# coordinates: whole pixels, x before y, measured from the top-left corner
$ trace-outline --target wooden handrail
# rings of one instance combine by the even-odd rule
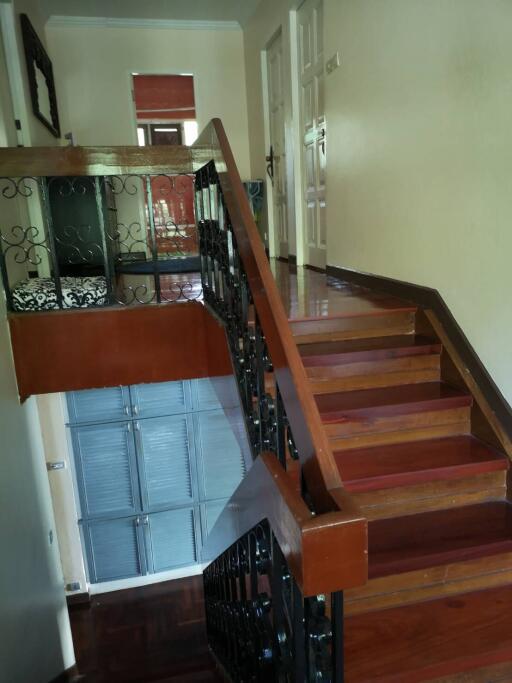
[[[362,584],[367,580],[367,522],[350,495],[344,488],[296,343],[240,178],[228,140],[221,121],[215,118],[201,135],[192,151],[194,170],[198,170],[213,160],[239,255],[244,268],[259,323],[263,332],[277,383],[298,454],[301,468],[316,515],[310,512],[292,478],[273,454],[265,453],[258,456],[253,465],[217,521],[204,546],[204,559],[212,560],[218,557],[264,519],[268,521],[296,581],[305,595],[336,591]]]
[[[212,561],[263,520],[268,521],[296,582],[305,597],[360,585],[366,581],[366,523],[348,498],[344,501],[345,512],[336,512],[315,516],[305,504],[291,476],[287,475],[273,453],[263,453],[255,461],[247,476],[241,483],[218,519],[202,550],[202,561]]]
[[[42,147],[34,148],[28,147],[0,149],[0,176],[10,178],[56,176],[89,176],[138,174],[186,174],[192,172],[192,157],[191,148],[186,146],[136,146],[90,147],[71,146],[67,147]]]
[[[270,268],[266,254],[249,206],[234,158],[223,125],[219,119],[214,119],[197,140],[198,150],[193,146],[193,161],[195,171],[208,160],[214,160],[242,262],[245,269],[256,309],[270,353],[274,369],[310,493],[318,512],[340,510],[347,500],[339,472],[312,393],[285,311],[282,300]]]

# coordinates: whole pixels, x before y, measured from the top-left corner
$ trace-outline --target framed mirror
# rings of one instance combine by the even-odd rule
[[[33,113],[48,129],[56,138],[60,137],[60,128],[52,63],[46,51],[26,14],[20,14],[22,34]]]

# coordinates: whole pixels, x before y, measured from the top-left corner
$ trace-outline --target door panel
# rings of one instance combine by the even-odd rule
[[[151,572],[158,572],[185,565],[191,565],[198,561],[195,512],[193,507],[181,509],[171,510],[150,514],[145,518],[146,530],[146,540],[148,552],[148,565]]]
[[[141,543],[142,539],[138,524],[141,518],[127,518],[93,522],[84,525],[84,532],[89,560],[90,579],[92,583],[139,576],[145,573],[145,561],[143,556]]]
[[[200,492],[205,500],[231,496],[245,474],[245,465],[240,447],[230,424],[223,410],[195,414],[196,451],[198,458],[198,467],[200,472],[201,488]]]
[[[83,518],[134,513],[140,509],[133,438],[130,423],[107,423],[107,424],[72,427],[72,436],[77,469],[77,476]]]
[[[298,10],[298,35],[300,99],[300,120],[302,139],[302,163],[303,185],[305,257],[306,263],[319,267],[325,267],[326,263],[325,187],[326,150],[326,140],[324,90],[323,23],[323,7],[322,0],[307,0]]]
[[[287,202],[286,167],[285,110],[285,83],[283,75],[283,55],[282,34],[278,33],[267,49],[267,70],[269,117],[269,130],[270,144],[273,154],[273,165],[272,204],[271,208],[274,227],[274,243],[277,256],[287,257],[289,249]]]
[[[194,497],[194,484],[191,459],[192,455],[192,438],[190,418],[184,415],[146,419],[136,423],[136,428],[143,499],[145,509],[153,509],[192,501]]]
[[[184,413],[190,405],[190,392],[189,383],[186,379],[185,381],[179,381],[149,384],[143,384],[135,385],[130,387],[130,392],[133,415],[137,417],[152,417],[175,414]]]
[[[69,417],[70,423],[82,423],[115,420],[120,420],[127,416],[130,412],[128,390],[126,387],[113,387],[111,388],[84,390],[67,393],[67,398]]]

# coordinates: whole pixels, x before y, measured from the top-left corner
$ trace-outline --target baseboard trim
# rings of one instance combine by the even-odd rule
[[[275,258],[279,261],[287,263],[292,266],[296,266],[297,264],[297,259],[296,255],[290,254],[286,257],[278,256]]]
[[[68,608],[79,605],[86,605],[90,604],[91,600],[91,596],[90,596],[89,592],[81,592],[79,593],[73,593],[66,596],[66,600],[67,602]]]
[[[470,371],[480,388],[491,408],[500,422],[508,437],[512,440],[512,409],[490,375],[466,336],[454,317],[438,290],[428,287],[387,277],[336,266],[328,265],[326,269],[326,274],[357,285],[382,292],[396,297],[410,301],[422,308],[429,309],[433,311],[444,328],[460,357]]]
[[[56,677],[52,679],[48,683],[69,683],[72,679],[78,675],[78,670],[76,664],[75,664],[64,671]]]
[[[312,265],[313,264],[305,264],[305,268],[318,273],[326,274],[326,268],[321,267]]]
[[[137,588],[173,580],[187,578],[194,576],[201,575],[208,563],[207,562],[181,567],[174,569],[127,579],[121,579],[97,583],[89,584],[89,591],[92,597],[99,594],[113,592],[126,589]]]

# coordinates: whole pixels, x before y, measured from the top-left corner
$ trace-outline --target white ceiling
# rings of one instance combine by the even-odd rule
[[[241,25],[248,21],[255,11],[261,0],[42,0],[43,10],[47,16],[67,16],[92,17],[115,19],[127,19],[196,21],[210,21],[237,22]]]

